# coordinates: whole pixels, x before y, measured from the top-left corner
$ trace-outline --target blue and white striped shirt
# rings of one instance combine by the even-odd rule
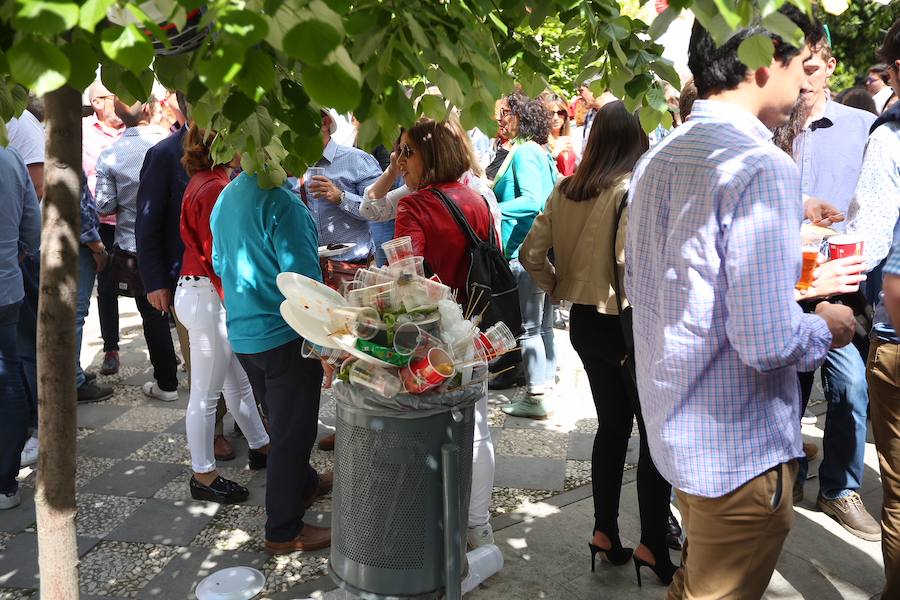
[[[373,244],[368,221],[360,215],[359,211],[365,189],[373,184],[382,173],[380,166],[373,156],[357,148],[337,144],[334,140],[330,140],[323,150],[323,158],[318,161],[316,165],[325,169],[325,176],[346,193],[343,202],[338,206],[328,200],[310,199],[310,208],[317,226],[320,246],[332,243],[356,243],[355,247],[342,254],[335,256],[334,260],[345,261],[358,261],[366,258],[373,252]]]
[[[771,132],[753,115],[730,103],[697,100],[690,119],[645,155],[634,171],[626,249],[626,293],[632,305],[639,394],[653,459],[663,476],[682,492],[707,497],[724,496],[773,466],[801,456],[798,371],[814,371],[823,361],[833,339],[823,319],[804,313],[794,299],[794,288],[801,271],[800,231],[802,208],[799,171],[791,159],[771,143]]]

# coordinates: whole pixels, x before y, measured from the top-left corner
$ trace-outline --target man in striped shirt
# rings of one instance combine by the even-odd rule
[[[786,121],[799,97],[809,45],[799,49],[760,27],[741,30],[719,48],[700,24],[695,24],[689,47],[689,63],[700,98],[693,106],[691,120],[652,149],[637,166],[632,183],[626,265],[626,291],[634,311],[634,331],[639,393],[654,463],[676,489],[687,535],[683,565],[669,589],[669,597],[762,597],[793,520],[791,491],[801,450],[797,370],[813,370],[822,363],[829,348],[847,345],[855,326],[850,308],[821,303],[814,314],[804,315],[793,297],[801,266],[799,230],[803,213],[799,172],[789,157],[771,143],[771,129]],[[751,71],[736,57],[740,42],[758,33],[771,39],[776,49],[771,64]],[[781,11],[802,29],[813,46],[823,32],[794,8]]]

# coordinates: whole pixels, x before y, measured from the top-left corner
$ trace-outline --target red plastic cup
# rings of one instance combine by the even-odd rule
[[[438,347],[433,347],[424,356],[412,360],[407,366],[400,370],[400,377],[407,392],[411,394],[421,394],[440,385],[454,375],[455,369],[452,359],[446,351]]]
[[[829,253],[829,259],[832,260],[852,256],[860,256],[863,254],[864,242],[861,236],[854,234],[844,234],[835,236],[828,239]]]
[[[490,361],[511,350],[516,347],[516,339],[506,324],[502,322],[499,322],[480,333],[475,342],[484,354],[484,359]]]

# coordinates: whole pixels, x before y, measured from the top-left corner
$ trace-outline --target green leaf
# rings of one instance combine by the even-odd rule
[[[283,49],[290,56],[311,64],[321,63],[342,41],[342,36],[331,24],[316,20],[308,20],[298,24],[288,31],[283,40]]]
[[[242,47],[226,41],[215,48],[207,60],[201,62],[198,67],[200,81],[212,91],[217,91],[230,84],[241,70],[244,57],[244,52]]]
[[[274,62],[266,52],[253,48],[247,52],[243,66],[235,82],[244,93],[258,103],[266,93],[275,87],[276,81],[276,74]]]
[[[172,45],[167,33],[163,31],[158,23],[144,12],[140,7],[130,2],[127,6],[128,11],[132,14],[135,19],[142,24],[145,28],[149,30],[153,37],[158,41],[162,43],[164,47],[171,48]]]
[[[459,82],[443,70],[430,69],[428,73],[428,79],[437,84],[444,97],[448,99],[455,106],[465,106],[465,97]]]
[[[650,86],[652,82],[652,77],[647,74],[641,74],[631,79],[624,87],[627,95],[632,98],[639,98]]]
[[[36,95],[40,96],[57,89],[65,84],[70,74],[70,65],[69,61],[62,51],[52,44],[42,39],[31,36],[26,36],[10,49],[7,56],[10,66],[11,73],[16,80],[26,86]]]
[[[145,70],[153,59],[154,52],[152,45],[141,31],[133,23],[123,27],[111,27],[104,30],[102,34],[101,46],[104,52],[109,58],[135,73],[139,73]]]
[[[672,63],[666,59],[660,58],[650,63],[650,69],[657,75],[664,80],[669,82],[677,89],[681,88],[680,78]]]
[[[668,105],[664,91],[658,87],[653,87],[647,91],[646,98],[647,105],[651,106],[654,109],[659,112],[664,112],[668,110]]]
[[[734,4],[732,0],[713,0],[719,12],[719,14],[728,26],[732,29],[736,29],[741,22],[741,16],[734,8]]]
[[[411,102],[409,98],[407,98],[403,88],[398,82],[384,90],[383,95],[385,109],[388,111],[397,123],[405,127],[409,127],[414,124],[416,115]]]
[[[107,59],[101,66],[101,79],[104,85],[124,102],[129,105],[139,101],[146,102],[149,97],[153,82],[153,71],[147,70],[138,75],[126,70],[119,64]]]
[[[798,48],[804,46],[804,35],[802,30],[789,18],[785,15],[779,12],[774,12],[763,19],[762,24],[767,30],[779,36],[786,42]]]
[[[615,19],[603,22],[597,29],[597,35],[609,41],[622,40],[628,38],[631,32],[630,19],[623,16]]]
[[[19,114],[14,111],[14,103],[12,95],[7,85],[7,83],[0,79],[0,122],[4,123],[8,121]]]
[[[237,42],[247,47],[253,46],[265,39],[268,33],[268,24],[262,16],[250,10],[229,10],[220,16],[218,21],[223,30]]]
[[[738,48],[738,56],[739,60],[752,70],[770,66],[774,52],[774,45],[771,39],[765,34],[756,34],[742,41]]]
[[[79,39],[63,47],[64,54],[68,57],[70,64],[70,74],[68,80],[68,84],[77,90],[82,91],[92,84],[96,76],[96,66],[98,63],[98,58],[93,49],[90,43],[83,39]]]
[[[17,30],[48,35],[55,35],[68,30],[75,26],[79,19],[79,5],[71,2],[53,2],[45,0],[18,0],[17,5],[18,11],[12,21]]]
[[[171,56],[157,56],[154,60],[153,68],[157,78],[167,89],[186,90],[190,81],[195,77],[190,66],[190,55],[184,54]]]
[[[421,98],[420,107],[422,114],[436,121],[443,120],[447,115],[447,109],[444,100],[438,96],[430,94],[426,94]]]
[[[656,40],[662,36],[666,32],[673,21],[677,18],[681,11],[670,6],[663,12],[656,16],[649,28],[648,33],[651,39]]]
[[[583,35],[573,35],[565,38],[560,41],[558,47],[560,54],[566,54],[570,50],[574,48],[583,42]]]
[[[422,27],[410,13],[403,13],[414,41],[421,47],[424,48],[428,47],[430,43],[424,30]]]
[[[648,106],[642,106],[639,112],[639,119],[643,129],[647,133],[654,131],[659,126],[661,118],[661,113]]]
[[[251,99],[239,91],[232,93],[226,101],[223,107],[223,115],[231,121],[232,127],[235,127],[245,121],[256,110],[256,103]]]
[[[324,64],[305,67],[301,74],[303,84],[310,97],[322,106],[332,107],[341,112],[353,110],[359,104],[361,97],[362,76],[359,67],[352,61],[344,46],[339,46],[329,57]]]

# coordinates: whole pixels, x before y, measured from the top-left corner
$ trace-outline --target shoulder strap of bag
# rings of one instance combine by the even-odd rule
[[[619,315],[623,314],[623,306],[618,264],[617,263],[617,242],[619,225],[624,211],[627,206],[628,192],[626,191],[623,195],[617,209],[612,240],[612,248],[613,266],[615,289],[615,296]]]
[[[453,200],[448,197],[442,190],[435,187],[430,189],[444,204],[464,234],[469,240],[471,247],[475,247],[480,243],[484,243],[472,228],[465,216]],[[491,219],[489,232],[488,241],[492,246],[496,245],[494,241],[494,236],[490,234],[493,232],[493,226],[492,217],[488,216]],[[486,206],[490,216],[490,209],[485,199]]]

